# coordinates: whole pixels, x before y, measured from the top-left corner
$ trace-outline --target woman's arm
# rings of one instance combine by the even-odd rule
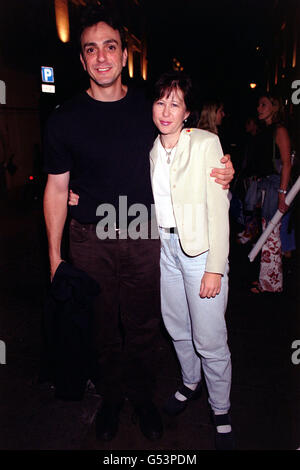
[[[216,184],[210,175],[212,168],[217,167],[223,154],[221,145],[218,136],[209,137],[203,157],[205,160],[206,182],[206,203],[208,230],[209,250],[206,263],[206,273],[224,275],[229,249],[229,221],[228,214],[229,206],[228,191],[224,191],[220,185]]]
[[[280,189],[286,191],[288,186],[291,170],[291,161],[290,154],[291,148],[290,139],[286,128],[282,127],[278,127],[276,132],[276,136],[275,141],[279,149],[282,165],[280,187]],[[285,193],[279,193],[278,198],[278,209],[284,213],[289,208],[285,203]]]

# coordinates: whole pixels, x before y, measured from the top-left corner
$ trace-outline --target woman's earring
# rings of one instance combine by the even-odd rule
[[[183,123],[185,124],[187,121],[187,119],[184,119]]]

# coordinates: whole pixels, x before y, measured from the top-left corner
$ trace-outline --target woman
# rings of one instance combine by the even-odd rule
[[[227,340],[227,334],[224,316],[226,308],[228,291],[228,269],[229,231],[228,212],[229,204],[227,192],[210,177],[212,167],[220,167],[220,160],[223,155],[218,137],[208,131],[197,129],[183,129],[192,108],[191,81],[187,76],[177,72],[172,72],[161,76],[156,84],[153,108],[153,120],[159,131],[150,154],[151,178],[161,242],[161,305],[163,320],[172,339],[181,367],[183,383],[167,402],[164,408],[168,414],[175,415],[184,410],[190,400],[198,397],[201,392],[201,364],[202,364],[215,426],[216,445],[217,449],[232,449],[234,446],[229,414],[230,403],[229,399],[231,383],[231,360]],[[70,203],[77,203],[73,195]]]
[[[260,157],[256,164],[256,174],[260,179],[258,183],[258,191],[263,193],[262,210],[262,228],[264,230],[278,208],[283,213],[287,212],[288,207],[285,203],[285,199],[290,178],[291,167],[290,148],[290,139],[286,128],[282,125],[283,111],[283,107],[280,99],[270,94],[265,94],[260,97],[257,110],[259,119],[266,125],[260,134],[258,144]],[[259,278],[251,289],[252,293],[257,294],[264,292],[281,292],[283,288],[282,259],[280,236],[280,224],[278,224],[273,231],[265,243],[262,249]]]
[[[206,102],[203,106],[197,126],[197,128],[203,129],[218,134],[218,126],[220,126],[225,115],[223,102],[218,101],[209,101],[211,102]]]
[[[216,430],[216,448],[233,448],[233,438],[228,411],[230,407],[231,363],[224,316],[226,308],[228,291],[228,281],[227,277],[228,265],[227,259],[229,246],[228,199],[227,191],[214,184],[209,175],[211,167],[218,166],[223,153],[218,137],[209,131],[197,129],[182,129],[190,114],[191,108],[191,83],[188,77],[177,73],[171,73],[162,75],[156,85],[153,112],[153,120],[160,134],[155,141],[150,156],[152,185],[161,240],[161,300],[163,320],[172,339],[181,367],[183,384],[170,398],[165,406],[165,412],[174,415],[184,410],[189,400],[198,397],[201,389],[201,362],[203,368]]]

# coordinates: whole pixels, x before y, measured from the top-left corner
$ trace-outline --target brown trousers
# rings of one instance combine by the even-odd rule
[[[99,367],[100,378],[95,385],[99,394],[106,400],[117,402],[122,400],[125,395],[136,404],[151,399],[155,381],[156,357],[156,342],[159,333],[160,317],[160,270],[159,266],[160,250],[160,239],[111,239],[101,240],[97,238],[95,224],[81,224],[72,218],[70,225],[70,257],[74,266],[83,270],[98,282],[101,289],[100,295],[96,298],[94,308],[93,343]]]

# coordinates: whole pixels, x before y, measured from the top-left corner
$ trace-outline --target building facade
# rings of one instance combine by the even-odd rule
[[[103,2],[92,0],[28,0],[21,2],[17,0],[10,0],[10,2],[0,2],[0,183],[0,198],[5,185],[8,191],[17,188],[21,188],[33,177],[38,177],[42,167],[41,154],[43,126],[52,109],[80,89],[84,89],[86,77],[82,70],[76,44],[76,33],[81,9],[91,3],[104,3],[117,12],[124,22],[128,45],[127,76],[144,81],[147,77],[147,51],[143,25],[144,19],[142,6],[138,0],[107,0]],[[49,66],[53,68],[55,81],[55,94],[41,92],[42,83],[41,66]],[[74,74],[70,76],[69,70],[73,70]]]

